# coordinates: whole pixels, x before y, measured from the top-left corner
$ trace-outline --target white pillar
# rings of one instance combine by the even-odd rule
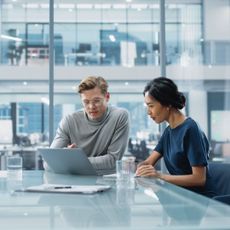
[[[192,118],[196,121],[197,121],[201,128],[207,136],[208,130],[208,121],[207,102],[207,94],[205,91],[201,90],[190,90],[189,93],[189,116]]]

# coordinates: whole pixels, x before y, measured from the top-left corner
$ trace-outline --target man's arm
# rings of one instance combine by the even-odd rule
[[[69,136],[68,135],[66,131],[64,130],[68,130],[65,128],[68,126],[67,119],[65,118],[63,119],[62,119],[60,123],[56,132],[56,134],[52,143],[51,144],[50,148],[63,148],[68,146],[70,142]]]
[[[124,111],[119,118],[117,125],[115,130],[111,130],[112,133],[113,131],[113,135],[109,146],[106,154],[102,156],[93,157],[89,157],[89,159],[92,164],[97,171],[101,174],[107,173],[111,173],[115,172],[115,170],[116,160],[121,159],[126,149],[128,141],[129,133],[129,116],[127,111]]]

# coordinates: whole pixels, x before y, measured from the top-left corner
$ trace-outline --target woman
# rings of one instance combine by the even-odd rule
[[[145,161],[139,164],[136,173],[137,176],[153,177],[158,178],[173,184],[187,188],[191,190],[210,197],[216,195],[212,185],[207,163],[209,147],[207,139],[196,123],[192,118],[186,116],[180,111],[185,105],[186,100],[184,95],[179,91],[175,83],[171,79],[160,77],[149,82],[146,86],[143,92],[147,108],[148,114],[157,124],[159,124],[165,121],[170,125],[165,130],[153,152]],[[154,169],[154,166],[161,157],[163,157],[167,169],[170,174],[164,174],[159,172]]]

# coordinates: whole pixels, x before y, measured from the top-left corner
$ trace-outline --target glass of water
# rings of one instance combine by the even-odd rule
[[[134,179],[135,169],[135,163],[133,158],[124,158],[124,159],[116,161],[116,171],[117,179],[120,180],[130,181],[130,180]]]
[[[7,178],[13,180],[22,180],[22,157],[18,155],[11,155],[13,156],[8,156],[7,159]]]

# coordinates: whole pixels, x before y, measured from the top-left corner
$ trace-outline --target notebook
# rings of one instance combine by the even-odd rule
[[[90,175],[97,175],[96,171],[93,167],[88,158],[84,152],[81,148],[40,148],[39,147],[38,152],[42,157],[43,159],[47,164],[51,171],[55,173],[66,174]]]
[[[89,194],[106,191],[107,190],[111,188],[109,185],[72,185],[54,184],[43,184],[36,186],[32,186],[27,188],[22,191],[27,192],[35,192],[54,193],[78,193]]]

